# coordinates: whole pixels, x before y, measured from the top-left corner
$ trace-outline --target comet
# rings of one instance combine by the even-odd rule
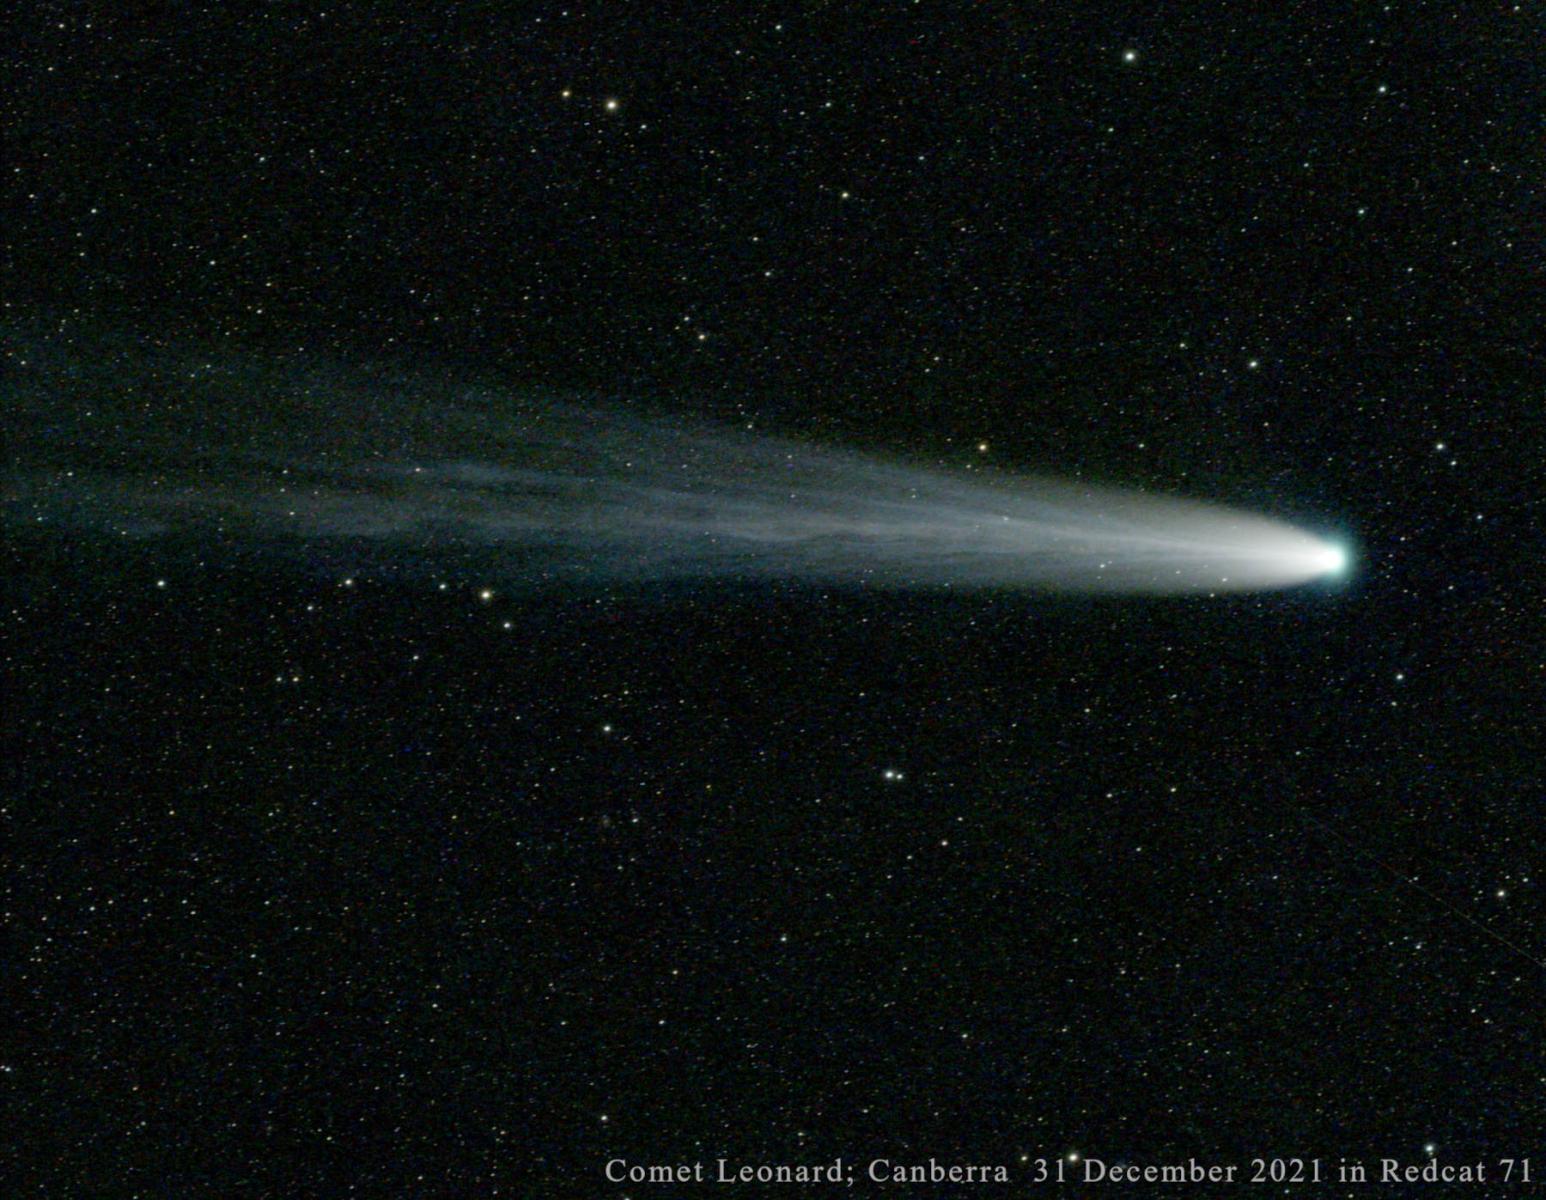
[[[305,362],[149,358],[131,354],[31,367],[13,386],[12,407],[22,415],[5,486],[5,519],[29,530],[92,530],[118,538],[240,542],[308,561],[345,561],[353,554],[407,568],[474,559],[505,587],[565,582],[606,586],[691,580],[766,581],[887,588],[1001,588],[1064,593],[1168,595],[1248,592],[1298,586],[1347,572],[1347,548],[1283,520],[1208,502],[1080,481],[867,453],[667,415],[644,416],[615,401],[589,403],[446,378]]]

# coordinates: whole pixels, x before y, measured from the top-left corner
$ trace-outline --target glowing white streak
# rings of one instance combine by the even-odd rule
[[[103,447],[66,435],[24,438],[52,464],[14,473],[7,486],[7,514],[30,524],[84,524],[146,536],[160,533],[243,537],[264,544],[370,548],[406,562],[430,562],[443,553],[480,554],[505,585],[554,578],[602,582],[687,578],[766,579],[924,587],[1016,587],[1075,592],[1181,593],[1245,591],[1296,585],[1344,569],[1345,551],[1286,523],[1204,503],[1045,479],[940,470],[748,433],[554,402],[520,403],[487,391],[439,388],[346,376],[301,389],[310,403],[297,405],[290,389],[280,417],[235,432],[227,408],[270,413],[274,397],[253,393],[271,378],[232,371],[227,394],[201,414],[182,407],[161,417],[134,407],[90,429],[113,428],[136,453],[130,468],[100,473],[88,465]],[[58,397],[49,395],[41,418],[60,428]]]

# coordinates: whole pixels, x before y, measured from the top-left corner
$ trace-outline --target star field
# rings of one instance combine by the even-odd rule
[[[1542,609],[1541,21],[1529,7],[1229,5],[415,6],[28,7],[7,44],[0,202],[0,397],[16,420],[6,448],[0,902],[9,1016],[0,1065],[15,1196],[667,1196],[696,1190],[607,1180],[606,1163],[858,1163],[856,1190],[944,1193],[865,1179],[869,1160],[1003,1164],[1021,1194],[1041,1163],[1247,1162],[1256,1156],[1546,1163],[1543,1110]],[[1038,472],[1291,515],[1347,547],[1342,578],[1283,592],[1149,600],[763,582],[519,586],[452,538],[400,553],[338,543],[283,557],[226,515],[198,534],[41,522],[19,490],[23,462],[130,474],[177,494],[143,428],[175,425],[233,487],[306,410],[390,445],[450,420],[450,392],[465,382],[892,456],[944,472]],[[334,450],[320,440],[274,498],[302,512]],[[34,382],[65,363],[94,372],[38,406]],[[235,377],[212,414],[199,389]]]

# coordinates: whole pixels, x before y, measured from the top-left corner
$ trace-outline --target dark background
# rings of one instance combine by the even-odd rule
[[[1345,533],[1358,559],[1346,585],[1271,596],[1161,603],[718,587],[478,599],[475,577],[438,589],[365,575],[347,587],[220,546],[109,546],[10,532],[5,565],[5,1132],[25,1195],[624,1195],[601,1178],[604,1161],[1003,1161],[1079,1152],[1112,1161],[1293,1155],[1542,1160],[1542,569],[1542,25],[1529,8],[1299,5],[383,5],[24,6],[5,37],[0,227],[7,374],[46,337],[77,352],[104,329],[145,343],[422,364],[964,465],[1048,470],[1288,511]]]

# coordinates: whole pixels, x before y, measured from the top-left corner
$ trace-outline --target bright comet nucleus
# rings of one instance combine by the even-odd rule
[[[1345,547],[1329,543],[1324,546],[1317,559],[1323,574],[1330,575],[1343,573],[1349,565],[1350,557]]]

